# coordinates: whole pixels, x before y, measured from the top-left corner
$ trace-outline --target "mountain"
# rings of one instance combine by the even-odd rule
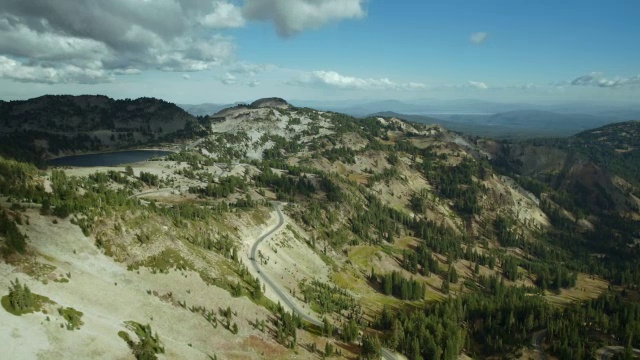
[[[15,346],[14,357],[130,358],[144,352],[146,358],[266,358],[301,359],[325,357],[394,359],[397,352],[411,359],[506,358],[535,355],[529,345],[562,359],[587,359],[611,346],[637,345],[628,332],[640,325],[639,295],[640,192],[637,157],[640,122],[628,122],[596,128],[565,138],[498,140],[467,136],[441,126],[402,120],[392,114],[363,118],[295,106],[281,98],[266,98],[228,108],[196,120],[197,130],[150,144],[177,148],[189,138],[189,144],[166,157],[115,167],[41,168],[0,155],[0,266],[1,278],[0,338],[28,333],[38,346]],[[56,114],[47,126],[44,115],[30,117],[26,129],[41,121],[45,130],[35,145],[57,138],[64,127],[64,113],[82,132],[111,131],[98,106],[69,106],[81,100],[74,98],[41,106],[36,114]],[[147,119],[139,108],[165,118],[150,119],[147,133],[156,134],[161,123],[186,113],[172,105],[146,99],[119,102],[109,103],[122,134],[138,132]],[[3,141],[7,153],[24,151]],[[87,151],[70,142],[75,152]]]
[[[177,105],[185,111],[194,116],[212,116],[226,109],[234,107],[241,107],[245,106],[250,107],[271,106],[275,107],[282,106],[289,106],[289,104],[284,100],[280,98],[263,98],[265,99],[260,99],[248,105],[242,102],[237,102],[233,104],[218,104],[208,103],[193,105],[185,104]]]
[[[201,129],[197,119],[174,104],[151,98],[116,100],[103,96],[45,96],[23,101],[0,102],[0,135],[3,139],[0,152],[9,152],[22,158],[33,160],[77,152],[114,149],[188,138]],[[19,152],[14,151],[19,148]]]
[[[636,188],[640,183],[640,156],[638,136],[640,132],[640,122],[633,121],[606,125],[602,127],[585,131],[565,139],[537,139],[500,145],[494,153],[496,163],[508,169],[507,173],[530,177],[545,182],[549,185],[573,195],[572,207],[586,209],[599,213],[612,211],[624,213],[637,211],[638,203],[634,197],[639,198],[640,193]]]
[[[184,129],[187,122],[192,121],[193,117],[188,115],[176,105],[161,100],[150,98],[143,98],[132,100],[116,100],[103,96],[63,96],[45,96],[24,101],[0,102],[1,132],[38,131],[63,133],[86,132],[121,129],[125,130],[142,128],[146,131],[153,132],[173,132]]]
[[[212,115],[226,108],[233,106],[229,104],[222,104],[205,103],[201,104],[178,104],[183,110],[194,116],[207,116]]]
[[[259,99],[251,103],[248,107],[256,109],[263,108],[287,109],[290,108],[290,104],[285,100],[281,98],[273,97],[271,98],[265,98]]]

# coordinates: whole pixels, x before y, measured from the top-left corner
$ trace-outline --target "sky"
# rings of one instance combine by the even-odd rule
[[[483,0],[167,0],[2,0],[0,7],[0,100],[26,99],[47,94],[102,94],[116,98],[155,97],[182,104],[225,103],[275,96],[291,100],[315,100],[325,101],[390,99],[413,102],[435,99],[476,99],[500,102],[555,103],[566,102],[640,104],[640,1],[632,0]]]

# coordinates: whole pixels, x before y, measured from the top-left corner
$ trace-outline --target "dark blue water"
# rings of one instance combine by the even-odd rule
[[[48,161],[49,166],[68,166],[83,167],[106,166],[112,166],[138,162],[147,160],[152,158],[165,156],[172,153],[171,151],[151,150],[133,150],[129,151],[124,151],[104,153],[69,156],[53,159]]]

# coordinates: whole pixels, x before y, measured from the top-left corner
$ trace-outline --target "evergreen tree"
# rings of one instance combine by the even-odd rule
[[[324,354],[325,357],[330,357],[333,355],[334,351],[333,345],[332,345],[330,341],[327,341],[325,345]]]
[[[362,350],[361,355],[366,359],[379,359],[381,354],[381,344],[379,338],[375,335],[364,335],[362,341]]]

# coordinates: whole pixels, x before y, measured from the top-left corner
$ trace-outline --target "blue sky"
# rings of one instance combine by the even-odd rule
[[[269,95],[301,100],[395,99],[409,101],[432,98],[450,99],[469,98],[508,102],[640,102],[640,20],[640,1],[490,1],[290,0],[157,0],[152,2],[137,0],[116,0],[91,6],[80,0],[60,2],[7,0],[7,5],[0,5],[0,99],[28,98],[48,93],[100,93],[119,98],[153,96],[180,103],[245,101]]]

